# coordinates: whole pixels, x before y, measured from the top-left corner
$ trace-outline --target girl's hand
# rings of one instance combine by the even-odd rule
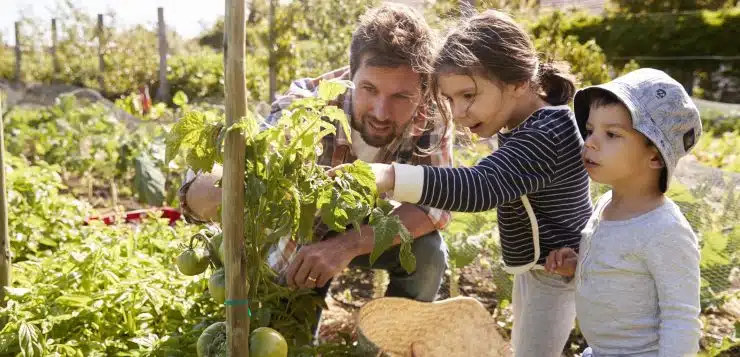
[[[374,175],[378,194],[381,194],[390,191],[392,191],[395,185],[395,171],[392,165],[375,163],[369,163]],[[331,177],[333,177],[337,171],[341,171],[344,166],[351,165],[349,164],[345,164],[334,167],[326,172]]]
[[[577,266],[578,256],[574,250],[570,248],[560,248],[562,249],[552,250],[546,259],[545,270],[549,272],[558,274],[567,277],[573,277]]]
[[[370,164],[372,170],[375,178],[378,194],[381,194],[393,190],[395,185],[395,171],[392,165],[386,164]]]

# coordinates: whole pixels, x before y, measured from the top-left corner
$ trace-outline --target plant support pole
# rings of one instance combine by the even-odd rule
[[[61,70],[57,49],[58,47],[58,41],[57,22],[54,17],[51,21],[52,41],[51,54],[52,52],[53,74],[52,78],[55,80],[59,78]]]
[[[100,90],[101,92],[105,92],[104,73],[105,69],[104,56],[104,29],[103,14],[98,14],[97,21],[98,48],[99,70],[98,79]]]
[[[15,22],[15,60],[16,58],[15,65],[15,79],[17,83],[22,82],[22,65],[21,67],[22,59],[21,34],[20,33],[20,22]]]
[[[4,130],[3,123],[4,119],[2,104],[2,97],[0,94],[0,306],[5,308],[5,287],[9,287],[11,282],[11,258],[8,225],[5,179],[4,150]]]
[[[244,247],[244,215],[245,193],[244,189],[245,167],[245,139],[238,131],[232,131],[225,136],[222,208],[222,222],[225,250],[226,298],[226,315],[228,355],[232,357],[249,357],[249,329],[250,322],[246,280],[247,274]],[[226,129],[246,117],[247,109],[245,55],[245,42],[246,38],[245,27],[245,0],[226,0],[224,42],[226,119]]]
[[[275,99],[275,95],[277,90],[277,68],[275,48],[276,46],[276,33],[275,14],[277,6],[276,4],[277,0],[269,0],[269,33],[269,103],[273,103]]]
[[[158,40],[160,61],[159,64],[159,86],[157,94],[157,99],[160,101],[165,101],[169,100],[169,87],[167,77],[167,66],[168,46],[166,34],[166,26],[164,18],[164,9],[161,7],[158,8]]]

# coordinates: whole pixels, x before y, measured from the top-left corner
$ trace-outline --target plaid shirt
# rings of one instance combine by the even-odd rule
[[[421,165],[448,167],[452,165],[452,128],[426,128],[429,123],[425,114],[420,111],[403,135],[395,139],[377,152],[374,163],[390,163],[394,162]],[[350,79],[349,67],[344,67],[314,78],[305,78],[294,81],[287,92],[273,103],[270,114],[266,120],[269,125],[275,123],[295,99],[317,96],[317,87],[322,80],[337,79]],[[316,162],[321,165],[332,167],[355,161],[357,157],[347,136],[338,123],[336,133],[325,136],[322,140],[323,151]],[[284,237],[268,252],[268,262],[275,271],[281,274],[295,255],[299,247],[290,237]],[[419,206],[429,217],[437,229],[445,228],[450,219],[450,212],[428,207]],[[351,90],[337,98],[334,104],[341,108],[351,117]],[[328,227],[316,219],[314,227],[314,240],[320,240],[326,237],[329,232]],[[195,175],[188,175],[182,191],[186,190]],[[437,148],[430,153],[419,151],[433,147]],[[188,211],[185,204],[182,211]]]

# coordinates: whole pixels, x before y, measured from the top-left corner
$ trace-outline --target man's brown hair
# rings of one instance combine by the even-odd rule
[[[428,98],[429,81],[432,69],[432,63],[434,47],[434,35],[433,31],[420,14],[409,6],[395,3],[386,3],[368,11],[360,18],[358,26],[353,34],[350,49],[350,69],[352,78],[362,65],[385,67],[395,67],[405,64],[411,66],[413,70],[422,76],[422,91],[425,103]]]

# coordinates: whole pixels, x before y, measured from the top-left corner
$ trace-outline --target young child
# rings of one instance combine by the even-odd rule
[[[575,85],[568,75],[550,63],[540,63],[528,34],[509,17],[497,11],[489,10],[467,20],[448,35],[435,61],[434,89],[443,114],[451,115],[457,125],[464,127],[481,137],[497,136],[500,148],[471,168],[445,168],[396,164],[391,165],[373,164],[379,192],[393,191],[392,199],[453,211],[483,211],[496,208],[503,256],[508,271],[515,274],[513,297],[514,322],[512,343],[516,357],[559,357],[575,322],[574,283],[557,274],[544,271],[544,264],[550,250],[565,246],[577,249],[581,232],[592,212],[588,177],[580,158],[583,142],[578,131],[573,113],[567,105],[575,92]]]
[[[652,69],[639,69],[609,83],[580,90],[574,100],[576,117],[585,141],[583,162],[589,175],[594,181],[612,186],[610,191],[600,198],[585,230],[578,255],[571,246],[550,252],[546,265],[547,269],[572,277],[575,269],[577,316],[580,328],[590,347],[583,356],[681,357],[697,355],[700,335],[700,290],[699,251],[695,234],[676,204],[666,197],[665,193],[678,161],[695,145],[702,131],[699,113],[682,86],[663,72]]]

